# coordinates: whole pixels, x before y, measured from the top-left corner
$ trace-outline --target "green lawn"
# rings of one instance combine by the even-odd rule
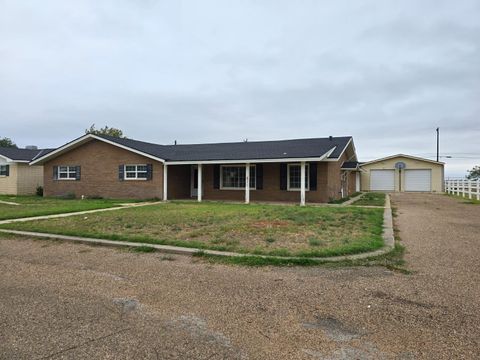
[[[120,203],[124,203],[129,201],[121,200],[91,199],[77,199],[46,198],[37,196],[16,196],[0,195],[0,200],[21,204],[19,205],[11,205],[0,202],[0,220],[44,215],[48,215],[62,213],[73,212],[111,207],[116,206]]]
[[[353,203],[352,205],[377,206],[384,206],[385,204],[385,193],[371,192],[367,192],[358,200]]]
[[[174,202],[93,214],[2,225],[2,228],[119,240],[171,245],[266,255],[293,256],[315,256],[322,257],[371,251],[383,246],[382,234],[383,214],[382,209],[353,208],[312,207],[261,205],[249,205],[206,202],[200,204],[191,202]]]

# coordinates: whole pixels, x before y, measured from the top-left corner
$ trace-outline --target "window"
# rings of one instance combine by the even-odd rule
[[[9,176],[9,168],[8,170],[9,165],[0,165],[0,176]]]
[[[246,170],[245,165],[236,165],[234,166],[221,166],[221,189],[245,189],[245,184]],[[256,169],[254,165],[250,165],[250,189],[256,189]]]
[[[77,178],[77,167],[75,166],[58,166],[58,176],[57,178],[61,180],[76,180]]]
[[[140,164],[138,165],[125,165],[124,168],[124,179],[127,180],[146,180],[147,178],[147,165],[145,164]]]
[[[288,164],[288,177],[287,175],[288,183],[288,190],[300,190],[301,186],[301,165],[299,164]],[[309,164],[305,164],[305,189],[309,191]]]

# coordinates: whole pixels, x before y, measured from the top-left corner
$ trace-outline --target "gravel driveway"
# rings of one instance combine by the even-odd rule
[[[80,359],[114,358],[140,359],[427,359],[478,358],[480,333],[480,206],[467,205],[442,195],[402,194],[392,196],[393,205],[398,207],[400,236],[407,249],[407,268],[414,272],[410,276],[379,267],[335,268],[250,268],[208,264],[186,256],[166,256],[159,253],[141,254],[122,250],[51,241],[8,238],[0,240],[0,359],[28,358],[47,359],[71,358]]]

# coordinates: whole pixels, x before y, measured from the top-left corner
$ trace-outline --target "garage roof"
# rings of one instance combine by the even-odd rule
[[[427,162],[436,164],[440,165],[444,165],[444,162],[437,162],[437,161],[419,157],[403,154],[397,154],[395,155],[394,155],[366,162],[361,163],[360,167],[361,166],[365,166],[363,165],[371,164],[383,161],[388,160],[399,157],[409,158],[410,159]]]

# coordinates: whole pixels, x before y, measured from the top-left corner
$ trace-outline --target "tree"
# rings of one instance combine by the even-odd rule
[[[105,127],[98,129],[95,128],[95,124],[92,124],[90,128],[85,130],[85,133],[88,134],[102,135],[106,135],[119,138],[125,138],[125,136],[123,136],[123,131],[119,129],[112,127],[105,126]]]
[[[467,179],[471,180],[475,180],[480,179],[480,165],[476,165],[478,166],[475,166],[470,170],[467,171],[468,173],[466,177]]]
[[[17,146],[10,138],[4,137],[2,138],[0,138],[0,147],[6,147],[13,148],[17,148]]]

